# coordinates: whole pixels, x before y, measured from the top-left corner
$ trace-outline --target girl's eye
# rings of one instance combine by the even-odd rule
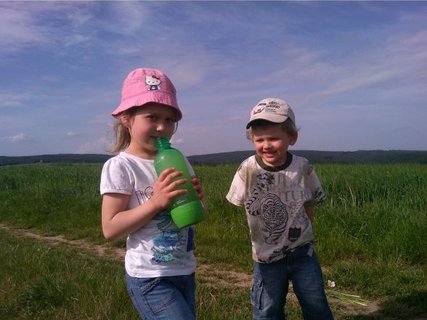
[[[165,123],[172,124],[174,124],[176,122],[175,118],[166,118],[162,119],[162,118],[156,115],[152,115],[150,114],[145,117],[150,121],[156,123],[161,121]]]
[[[158,117],[154,115],[148,115],[146,116],[149,120],[153,121],[157,121],[158,119]]]

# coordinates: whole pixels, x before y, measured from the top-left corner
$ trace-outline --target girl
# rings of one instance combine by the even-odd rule
[[[129,294],[140,316],[146,319],[195,319],[195,273],[196,263],[194,253],[194,227],[178,229],[172,221],[167,209],[173,198],[187,192],[183,190],[176,190],[176,187],[185,183],[185,179],[176,179],[182,174],[170,167],[157,177],[154,167],[154,160],[156,153],[154,142],[160,136],[171,138],[182,115],[178,106],[175,87],[165,74],[156,69],[140,68],[130,72],[123,84],[121,104],[111,113],[117,120],[115,127],[117,141],[112,152],[121,152],[106,162],[102,169],[100,188],[102,199],[102,228],[105,238],[111,240],[127,236],[125,263],[127,285]],[[199,180],[194,176],[192,180],[199,197],[204,198]]]

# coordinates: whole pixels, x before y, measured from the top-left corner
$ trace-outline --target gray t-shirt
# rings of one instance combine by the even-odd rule
[[[228,201],[237,206],[244,206],[250,231],[253,260],[263,263],[270,263],[282,259],[287,253],[295,248],[314,241],[311,223],[306,213],[304,205],[312,206],[324,200],[325,195],[317,175],[307,159],[288,153],[288,161],[282,168],[274,168],[265,166],[257,156],[252,156],[242,162],[234,177],[228,193],[226,197]]]

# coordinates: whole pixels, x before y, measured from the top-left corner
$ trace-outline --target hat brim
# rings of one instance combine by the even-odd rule
[[[149,103],[156,103],[167,106],[173,108],[177,117],[176,121],[181,120],[182,114],[178,106],[176,99],[171,95],[167,94],[163,94],[160,92],[153,91],[149,91],[142,95],[139,95],[135,97],[124,100],[112,113],[112,116],[116,117],[123,112],[130,109],[135,107],[139,107]]]

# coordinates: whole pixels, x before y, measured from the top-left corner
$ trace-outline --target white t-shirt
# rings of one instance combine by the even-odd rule
[[[127,273],[132,277],[147,278],[166,276],[187,275],[195,272],[196,264],[194,253],[194,227],[188,227],[180,229],[172,222],[170,212],[165,211],[156,215],[147,225],[135,232],[129,234],[126,244],[125,268]],[[116,193],[130,195],[128,209],[135,208],[151,198],[153,191],[153,186],[157,176],[154,167],[154,160],[147,160],[122,152],[116,156],[110,159],[104,164],[101,176],[100,189],[101,194]],[[190,166],[190,174],[194,174]]]
[[[290,251],[297,247],[314,241],[311,223],[304,208],[304,204],[314,205],[324,200],[325,195],[315,171],[307,159],[288,153],[287,163],[280,168],[267,167],[257,156],[252,156],[243,161],[235,175],[228,193],[226,197],[228,201],[235,205],[245,207],[251,238],[253,260],[263,263],[269,263],[282,259]]]

